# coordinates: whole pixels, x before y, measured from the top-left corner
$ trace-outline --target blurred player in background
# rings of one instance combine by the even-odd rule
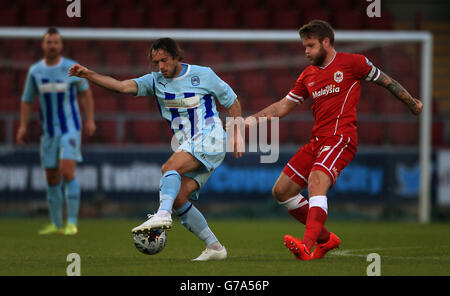
[[[226,108],[232,117],[241,117],[241,107],[236,95],[229,85],[223,81],[208,67],[204,67],[182,63],[183,53],[175,41],[169,38],[162,38],[155,41],[149,51],[149,59],[160,70],[135,79],[120,81],[108,76],[101,75],[80,65],[74,65],[70,70],[70,75],[85,78],[98,85],[116,92],[138,96],[156,96],[159,110],[163,118],[168,121],[180,145],[167,161],[162,166],[162,177],[160,181],[160,206],[156,214],[149,215],[149,219],[140,225],[132,229],[133,233],[147,232],[151,229],[170,229],[172,224],[172,208],[181,219],[183,225],[198,237],[206,243],[206,249],[193,261],[221,260],[227,258],[227,251],[210,229],[203,215],[189,200],[197,200],[201,189],[213,172],[222,162],[225,156],[225,147],[221,144],[226,142],[226,134],[224,130],[215,105],[214,97]],[[242,153],[235,152],[235,158],[240,157]],[[235,137],[236,143],[239,138]]]
[[[303,239],[297,239],[289,235],[284,236],[285,245],[300,260],[318,259],[323,257],[327,252],[339,246],[341,240],[333,233],[328,231],[324,225],[328,214],[327,192],[335,183],[340,173],[354,157],[357,149],[357,126],[356,107],[360,97],[360,80],[370,81],[388,89],[393,95],[407,106],[414,115],[418,115],[422,109],[422,103],[413,97],[396,81],[381,71],[362,55],[338,52],[334,48],[334,31],[328,23],[318,20],[314,20],[300,28],[299,32],[306,56],[312,64],[301,73],[293,88],[283,99],[245,119],[246,125],[251,125],[260,117],[284,117],[310,96],[313,101],[312,109],[315,122],[312,130],[310,142],[302,147],[291,159],[281,173],[273,188],[273,194],[280,204],[284,205],[292,216],[306,226]],[[309,201],[299,193],[308,188]]]
[[[86,80],[75,77],[69,77],[68,70],[75,62],[61,55],[63,47],[62,38],[56,28],[50,28],[43,37],[42,46],[44,58],[31,66],[28,72],[21,101],[20,122],[16,138],[18,144],[23,145],[35,97],[39,96],[40,117],[42,133],[40,147],[41,162],[46,174],[47,186],[47,198],[51,223],[40,230],[39,234],[63,233],[67,235],[75,235],[78,231],[78,215],[80,200],[80,190],[75,173],[77,162],[82,162],[81,147],[81,140],[82,120],[78,106],[77,97],[82,101],[86,116],[85,130],[90,137],[96,130],[94,119],[94,108],[92,93]],[[66,202],[67,216],[67,223],[63,229],[63,212],[64,198]]]

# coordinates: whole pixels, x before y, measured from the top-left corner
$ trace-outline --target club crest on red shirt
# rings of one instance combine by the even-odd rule
[[[336,71],[334,74],[334,80],[338,83],[342,82],[343,78],[343,72],[339,71]]]

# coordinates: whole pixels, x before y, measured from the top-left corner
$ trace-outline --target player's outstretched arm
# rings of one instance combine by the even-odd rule
[[[414,115],[417,115],[421,113],[423,106],[422,102],[417,99],[412,97],[404,87],[399,83],[380,70],[380,74],[377,80],[373,82],[384,87],[390,91],[393,95],[407,106]]]
[[[85,67],[78,64],[74,64],[69,70],[69,76],[75,76],[87,79],[95,84],[107,89],[113,91],[120,93],[136,95],[138,90],[137,84],[132,80],[128,80],[120,81],[113,78],[109,76],[99,74]]]
[[[267,107],[253,115],[249,116],[245,120],[246,125],[250,125],[254,122],[258,123],[260,117],[264,117],[270,120],[274,117],[282,118],[291,112],[299,103],[294,102],[286,97]]]

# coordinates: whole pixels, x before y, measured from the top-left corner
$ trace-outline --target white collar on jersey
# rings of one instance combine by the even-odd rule
[[[172,81],[181,79],[188,75],[190,71],[191,67],[191,65],[189,64],[182,63],[182,65],[186,65],[187,67],[184,73],[180,76],[178,76],[174,78],[168,79],[166,77],[166,80],[172,80]]]
[[[319,68],[324,69],[328,67],[334,60],[337,54],[337,52],[335,52],[335,54],[332,59],[327,65],[322,67],[320,65]]]

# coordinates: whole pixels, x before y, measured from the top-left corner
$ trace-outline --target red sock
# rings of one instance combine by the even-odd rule
[[[323,229],[325,229],[324,225],[327,218],[327,214],[321,207],[314,206],[309,209],[307,217],[305,231],[304,236],[302,241],[305,245],[310,252],[314,244],[319,238]],[[328,234],[327,236],[329,236],[329,232]]]
[[[303,206],[292,210],[290,210],[287,212],[297,220],[303,224],[306,224],[308,212],[309,210],[309,205],[307,204]],[[329,239],[330,232],[324,227],[322,227],[322,229],[316,241],[320,244],[327,242]]]

